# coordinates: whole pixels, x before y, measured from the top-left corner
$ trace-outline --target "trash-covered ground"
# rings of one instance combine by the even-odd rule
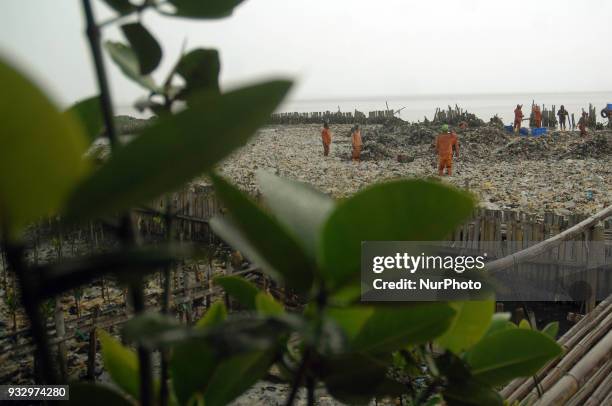
[[[586,138],[581,138],[577,132],[564,132],[554,131],[545,136],[533,137],[516,136],[493,124],[488,124],[477,128],[457,129],[460,145],[460,158],[454,160],[454,173],[452,177],[444,177],[443,181],[471,190],[478,196],[483,206],[495,209],[514,209],[537,214],[552,211],[562,214],[579,213],[592,213],[612,203],[612,130],[591,131]],[[397,123],[390,126],[364,126],[362,132],[364,145],[361,163],[350,162],[351,141],[349,125],[331,125],[333,136],[330,156],[323,157],[319,125],[290,125],[265,127],[244,147],[235,153],[220,166],[220,171],[243,189],[256,195],[258,188],[254,173],[260,168],[311,184],[317,188],[336,197],[347,196],[375,182],[401,177],[437,177],[436,158],[432,144],[438,131],[438,126],[422,124]]]

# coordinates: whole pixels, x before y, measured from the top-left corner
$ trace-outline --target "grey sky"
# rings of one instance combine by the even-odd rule
[[[222,82],[226,87],[268,76],[279,75],[293,77],[298,81],[293,98],[365,97],[424,94],[581,91],[612,90],[612,56],[609,45],[612,38],[612,2],[604,0],[575,1],[565,0],[523,0],[507,1],[473,0],[404,1],[398,0],[247,0],[230,19],[215,21],[196,21],[161,17],[153,12],[144,13],[144,22],[161,42],[165,53],[163,64],[155,76],[161,80],[179,53],[183,39],[187,37],[188,47],[216,47],[220,49],[223,67]],[[96,93],[91,63],[83,32],[83,22],[79,0],[2,0],[0,6],[0,54],[22,67],[64,104]],[[124,78],[109,61],[113,92],[120,104],[128,104],[145,92]],[[103,20],[113,15],[99,0],[95,0],[98,19]],[[115,27],[104,31],[105,38],[120,39],[120,33]]]

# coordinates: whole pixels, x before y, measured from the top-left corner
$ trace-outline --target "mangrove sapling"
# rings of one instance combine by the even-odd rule
[[[114,122],[113,106],[102,55],[100,40],[100,29],[95,21],[90,0],[82,0],[86,23],[86,28],[90,49],[95,66],[96,76],[100,93],[100,102],[105,130],[112,149],[116,148],[119,142],[116,134]],[[151,355],[147,349],[139,346],[138,353],[140,368],[140,400],[143,405],[147,406],[153,403],[152,364]],[[131,248],[137,244],[137,239],[134,229],[132,216],[129,211],[120,217],[120,230],[118,234],[124,248]],[[141,279],[137,278],[130,285],[132,304],[137,315],[145,310],[144,294]]]

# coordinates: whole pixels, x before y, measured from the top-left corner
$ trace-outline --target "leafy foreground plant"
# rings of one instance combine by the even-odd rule
[[[223,94],[218,86],[219,60],[215,50],[195,50],[184,54],[161,86],[149,76],[161,59],[161,48],[138,20],[121,26],[129,44],[106,43],[106,48],[124,73],[150,92],[144,105],[160,116],[132,142],[122,146],[115,132],[112,103],[101,53],[99,28],[131,18],[151,8],[164,15],[207,19],[228,16],[240,0],[190,0],[148,1],[138,7],[128,0],[105,0],[117,13],[116,19],[96,25],[89,0],[82,0],[101,95],[90,97],[63,113],[22,74],[0,60],[0,79],[6,88],[0,106],[0,223],[7,259],[19,279],[20,296],[29,319],[44,384],[66,381],[54,369],[40,305],[48,299],[110,274],[129,287],[137,316],[125,325],[124,338],[138,345],[136,352],[101,333],[104,363],[120,391],[99,385],[76,384],[71,387],[71,402],[78,404],[192,404],[221,405],[233,400],[259,379],[275,378],[289,383],[292,389],[286,403],[293,403],[299,387],[306,386],[310,405],[314,402],[314,389],[322,384],[335,398],[351,403],[362,403],[373,397],[402,395],[416,404],[431,401],[438,392],[450,404],[499,404],[501,400],[493,388],[517,376],[530,375],[561,350],[548,336],[528,329],[515,329],[505,320],[492,315],[493,303],[439,303],[386,306],[359,305],[359,264],[361,240],[441,240],[467,217],[472,208],[472,198],[459,191],[425,181],[394,181],[374,186],[338,204],[310,187],[264,173],[259,175],[267,212],[220,177],[212,175],[216,190],[231,214],[211,221],[216,234],[241,251],[279,283],[309,300],[301,314],[286,313],[283,305],[240,278],[221,278],[217,282],[251,312],[228,317],[223,304],[214,304],[194,327],[184,327],[165,315],[145,313],[141,278],[195,253],[167,245],[154,249],[139,248],[129,209],[171,191],[208,170],[242,144],[262,125],[282,100],[292,85],[287,81],[270,81]],[[23,230],[44,216],[59,215],[66,221],[88,220],[102,216],[119,217],[115,232],[122,243],[116,251],[37,267],[25,262]],[[92,140],[103,133],[113,145],[112,156],[97,169],[83,156]],[[423,385],[391,379],[388,371],[400,359],[426,377]],[[162,375],[154,378],[150,354],[162,350]],[[187,109],[172,115],[172,104],[185,100]],[[178,87],[173,81],[176,74],[185,81]],[[431,341],[444,353],[431,352]]]
[[[360,292],[358,254],[361,241],[379,238],[414,240],[444,238],[471,210],[471,198],[465,194],[436,183],[420,181],[395,181],[373,186],[338,204],[307,186],[265,173],[259,174],[264,200],[271,212],[265,211],[220,177],[213,176],[217,192],[232,215],[213,219],[212,225],[216,232],[259,264],[278,282],[312,298],[300,314],[285,312],[283,305],[242,278],[229,276],[216,278],[216,283],[251,313],[228,317],[223,303],[216,303],[194,328],[178,325],[173,319],[154,314],[143,315],[132,320],[125,327],[123,337],[151,348],[171,348],[172,387],[178,404],[224,405],[260,379],[280,380],[292,386],[286,404],[294,402],[299,386],[306,386],[310,404],[314,402],[314,390],[320,383],[338,400],[352,404],[366,403],[374,397],[401,397],[412,404],[431,404],[439,396],[449,404],[495,405],[504,403],[494,388],[520,376],[529,376],[562,351],[553,338],[539,332],[517,327],[508,320],[509,314],[493,314],[494,301],[475,302],[400,304],[392,306],[363,305],[358,302]],[[125,392],[132,395],[137,372],[126,378],[127,363],[111,376]],[[104,360],[131,358],[112,355],[126,348],[103,343]],[[399,362],[402,367],[401,379],[393,379],[389,372]],[[430,342],[435,342],[436,351],[431,350]]]

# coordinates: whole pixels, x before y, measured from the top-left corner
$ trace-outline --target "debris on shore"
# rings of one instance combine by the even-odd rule
[[[464,129],[455,128],[460,141],[460,158],[455,160],[453,176],[440,179],[445,182],[470,190],[476,194],[484,208],[517,210],[538,214],[551,211],[561,214],[592,213],[612,203],[612,168],[609,164],[612,154],[612,130],[590,131],[586,138],[581,138],[577,132],[552,131],[541,137],[519,136],[507,132],[493,119],[490,123]],[[335,197],[346,197],[375,182],[401,177],[437,177],[436,160],[433,144],[440,125],[429,123],[395,123],[388,125],[367,125],[362,128],[363,142],[362,163],[350,162],[351,141],[349,135],[351,125],[332,125],[333,138],[330,157],[323,157],[319,124],[266,126],[245,146],[219,166],[219,170],[245,191],[255,194],[259,192],[254,173],[259,169],[266,169],[283,176],[306,182]]]

